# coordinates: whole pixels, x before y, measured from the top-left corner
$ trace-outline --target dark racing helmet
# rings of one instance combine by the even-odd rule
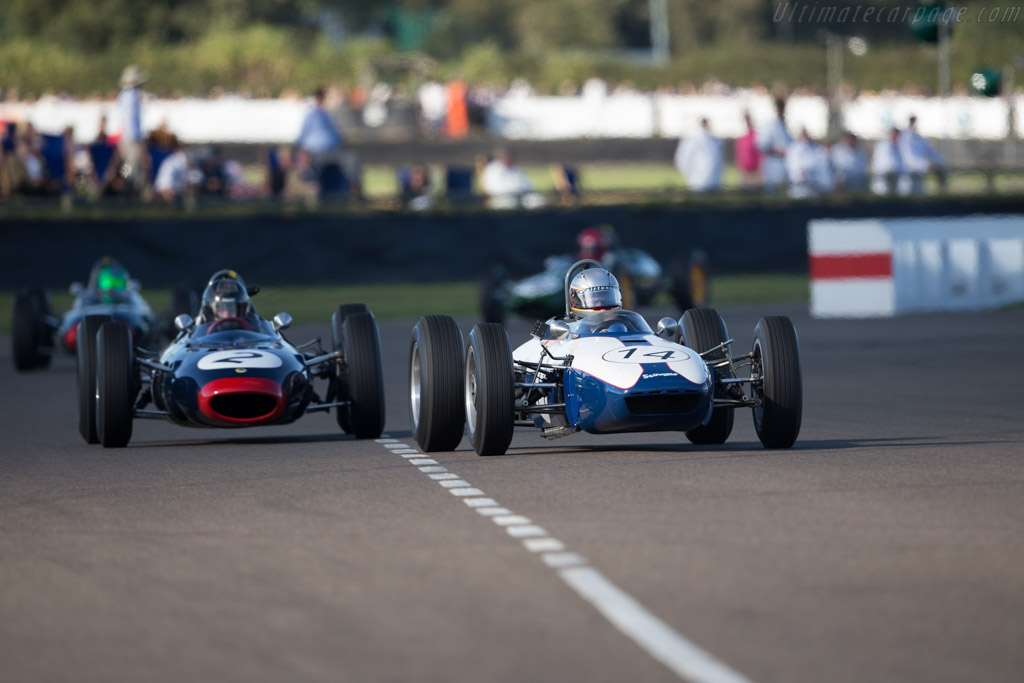
[[[621,309],[622,303],[621,291],[616,278],[608,271],[602,268],[590,268],[577,273],[570,282],[569,293],[569,307],[574,314],[581,317],[602,311],[613,309]]]
[[[203,293],[201,307],[201,322],[206,323],[233,318],[248,319],[254,317],[255,311],[246,287],[239,277],[222,277],[212,280]]]

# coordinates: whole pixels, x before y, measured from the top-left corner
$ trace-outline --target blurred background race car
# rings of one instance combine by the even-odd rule
[[[564,306],[563,283],[566,270],[578,259],[593,259],[602,263],[617,278],[622,291],[623,307],[629,309],[649,305],[660,292],[668,292],[681,311],[708,305],[710,292],[710,264],[707,255],[698,249],[673,255],[668,271],[650,254],[640,249],[621,247],[612,225],[584,228],[577,236],[577,254],[552,255],[545,259],[543,271],[517,281],[510,279],[503,266],[495,266],[485,277],[481,286],[481,315],[485,322],[503,323],[508,313],[541,319],[557,314]]]
[[[105,255],[94,264],[87,284],[73,282],[68,290],[75,297],[70,310],[60,316],[53,315],[49,295],[45,289],[36,287],[18,292],[15,296],[12,311],[12,354],[16,370],[23,371],[48,367],[52,356],[60,346],[68,353],[76,352],[78,323],[87,315],[106,315],[128,327],[136,344],[142,346],[159,344],[161,337],[174,337],[173,319],[178,313],[193,313],[198,303],[195,293],[184,286],[173,290],[170,310],[157,315],[140,293],[141,286],[117,260]]]

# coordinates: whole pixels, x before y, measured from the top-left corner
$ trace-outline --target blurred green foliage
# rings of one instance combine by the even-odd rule
[[[544,92],[572,91],[593,75],[647,89],[717,79],[735,86],[784,83],[791,87],[824,88],[826,72],[821,30],[866,37],[871,48],[866,57],[846,59],[845,79],[859,88],[934,88],[936,65],[935,47],[915,40],[906,21],[843,21],[816,16],[799,21],[800,9],[824,7],[821,3],[780,0],[667,0],[671,61],[658,67],[642,62],[649,43],[649,0],[395,0],[387,4],[350,0],[112,0],[7,0],[0,4],[0,88],[26,95],[65,91],[79,96],[104,95],[115,89],[123,66],[137,62],[151,74],[147,89],[160,94],[205,94],[215,88],[272,97],[290,89],[303,93],[323,82],[350,84],[367,79],[366,60],[411,47],[435,60],[434,78],[458,77],[501,86],[520,75]],[[1006,64],[1020,51],[1021,7],[1004,1],[965,0],[963,18],[952,35],[953,83],[967,84],[975,64]],[[829,0],[828,7],[915,8],[905,0]],[[422,74],[391,73],[386,77],[412,85]]]

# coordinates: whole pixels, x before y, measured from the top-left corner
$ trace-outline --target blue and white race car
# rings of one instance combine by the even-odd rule
[[[596,261],[582,260],[571,266],[565,277],[566,314],[536,325],[531,338],[513,351],[503,326],[486,322],[473,327],[464,350],[462,334],[454,320],[446,316],[426,316],[414,327],[410,351],[410,416],[414,436],[423,451],[455,450],[465,431],[478,455],[506,454],[515,426],[539,428],[545,438],[556,438],[582,431],[594,434],[655,431],[680,431],[694,444],[724,444],[732,431],[735,408],[752,408],[758,439],[768,448],[792,447],[801,429],[802,383],[797,332],[788,317],[764,316],[755,327],[752,351],[733,357],[725,321],[711,308],[688,309],[678,321],[666,317],[659,321],[656,333],[638,313],[622,309],[617,280]]]

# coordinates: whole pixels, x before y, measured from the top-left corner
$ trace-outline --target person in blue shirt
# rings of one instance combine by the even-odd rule
[[[339,164],[339,155],[343,142],[343,138],[334,121],[324,107],[325,91],[321,88],[314,93],[314,102],[312,107],[305,116],[295,146],[299,150],[306,151],[311,155],[314,167],[319,175],[328,164]]]

